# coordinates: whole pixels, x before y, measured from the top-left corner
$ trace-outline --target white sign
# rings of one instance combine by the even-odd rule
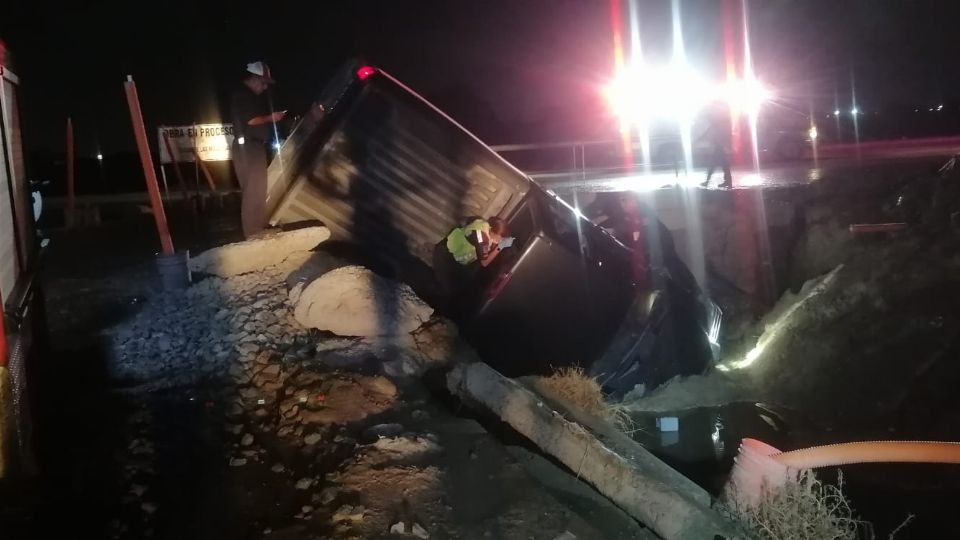
[[[158,130],[159,156],[162,164],[173,163],[167,144],[177,162],[195,162],[195,152],[202,161],[225,161],[231,159],[231,145],[234,139],[232,124],[197,124],[188,126],[161,126]]]

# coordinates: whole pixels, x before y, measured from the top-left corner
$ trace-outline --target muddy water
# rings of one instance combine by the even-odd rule
[[[742,438],[756,438],[774,446],[790,448],[796,426],[805,423],[796,413],[757,403],[742,402],[729,404],[721,407],[704,407],[664,413],[630,413],[634,423],[632,437],[667,463],[715,495],[720,493]]]
[[[831,443],[861,440],[876,440],[885,438],[910,439],[916,431],[926,432],[921,418],[912,423],[912,429],[879,432],[865,426],[850,426],[832,429],[815,425],[798,412],[762,404],[743,402],[717,407],[706,407],[663,413],[631,413],[635,425],[632,437],[657,456],[715,496],[722,491],[742,437],[755,438],[781,449],[790,450]],[[884,538],[910,515],[916,516],[910,525],[897,534],[896,538],[960,538],[960,527],[955,518],[955,502],[960,499],[960,466],[920,464],[862,464],[843,466],[843,488],[856,515],[873,524],[877,538]],[[817,477],[832,484],[838,482],[838,467],[817,470]]]

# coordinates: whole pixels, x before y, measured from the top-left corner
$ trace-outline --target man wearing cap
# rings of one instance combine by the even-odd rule
[[[269,86],[275,82],[271,75],[269,67],[260,60],[247,65],[243,83],[235,89],[230,98],[230,104],[234,133],[234,140],[232,148],[233,165],[242,191],[241,218],[243,234],[248,238],[263,230],[266,224],[267,168],[267,144],[273,140],[274,124],[282,119],[286,111],[273,111],[265,94]]]

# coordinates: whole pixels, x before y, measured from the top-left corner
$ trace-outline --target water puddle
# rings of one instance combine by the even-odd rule
[[[758,439],[779,448],[792,448],[798,435],[798,427],[806,424],[797,413],[779,408],[753,402],[739,402],[717,407],[707,407],[656,413],[630,412],[635,425],[632,437],[655,455],[695,482],[714,494],[719,492],[733,463],[741,439],[749,437]]]

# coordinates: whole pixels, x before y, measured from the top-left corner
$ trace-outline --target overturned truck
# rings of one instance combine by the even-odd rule
[[[430,275],[433,247],[470,216],[505,218],[516,241],[489,267],[477,274],[463,303],[468,306],[459,323],[461,331],[485,361],[509,376],[547,372],[558,367],[576,365],[598,378],[609,392],[624,393],[643,383],[650,388],[677,374],[701,373],[714,359],[720,312],[702,293],[672,249],[669,237],[658,243],[665,253],[646,269],[646,279],[638,279],[632,251],[553,194],[545,190],[424,99],[382,70],[351,63],[338,72],[319,97],[325,114],[309,115],[297,124],[269,167],[267,203],[271,224],[278,225],[319,220],[332,231],[333,240],[352,245],[392,267],[427,300],[437,299],[427,280],[415,276]],[[670,234],[662,227],[652,227],[656,234]]]

